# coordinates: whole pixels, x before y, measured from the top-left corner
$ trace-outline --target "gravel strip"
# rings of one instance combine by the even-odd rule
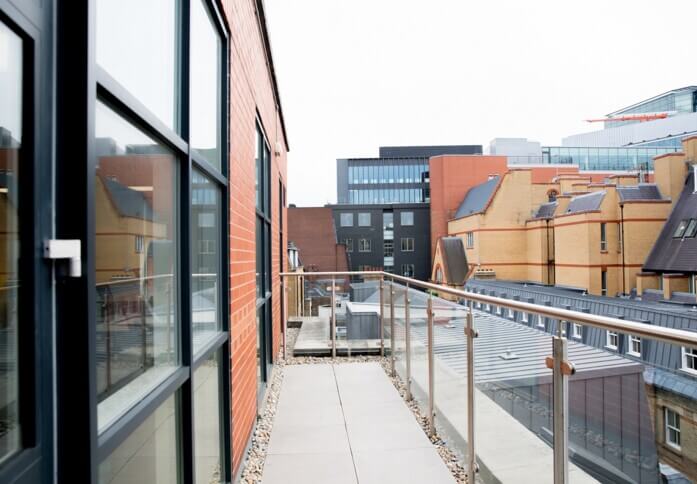
[[[263,468],[283,379],[283,370],[286,365],[319,364],[326,364],[332,361],[328,358],[311,356],[292,357],[285,361],[280,354],[274,367],[271,385],[267,392],[263,415],[257,421],[257,425],[251,441],[251,445],[244,462],[240,483],[245,484],[260,484],[263,473]],[[456,453],[448,447],[445,441],[436,435],[429,439],[436,448],[438,453],[452,474],[458,484],[463,484],[467,482],[466,473]],[[390,362],[388,357],[358,355],[350,357],[338,357],[335,362],[339,364],[365,362],[378,362],[403,399],[406,394],[406,386],[398,376],[391,377]],[[422,412],[415,401],[405,402],[424,431],[428,436],[428,420]],[[293,348],[300,329],[289,327],[287,336],[289,349]]]

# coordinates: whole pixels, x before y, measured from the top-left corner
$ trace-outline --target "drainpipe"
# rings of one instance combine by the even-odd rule
[[[625,264],[625,253],[624,249],[625,243],[624,224],[623,209],[623,204],[620,204],[621,218],[620,226],[621,236],[621,244],[622,266],[622,290],[623,294],[627,294],[626,287],[626,278],[625,273],[626,275]]]

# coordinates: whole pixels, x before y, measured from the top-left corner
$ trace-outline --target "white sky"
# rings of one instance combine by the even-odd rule
[[[550,145],[559,144],[563,136],[602,128],[601,124],[590,125],[582,120],[602,116],[617,109],[671,89],[697,83],[697,64],[694,51],[697,41],[692,23],[697,16],[697,3],[693,0],[535,0],[265,0],[273,51],[289,139],[289,202],[305,207],[336,201],[335,158],[376,156],[380,145],[482,144],[485,148],[494,137],[526,137]]]

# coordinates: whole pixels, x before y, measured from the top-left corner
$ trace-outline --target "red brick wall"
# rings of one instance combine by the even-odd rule
[[[281,119],[277,108],[260,21],[254,0],[227,0],[222,3],[231,30],[230,45],[230,204],[230,326],[232,433],[233,473],[237,473],[255,421],[257,411],[256,322],[255,272],[256,268],[255,223],[255,123],[258,118],[270,144],[272,156],[271,176],[272,206],[272,299],[274,358],[280,347],[281,336],[279,267],[281,249],[285,253],[286,239],[279,245],[279,181],[287,182],[286,142],[281,126]],[[276,146],[280,146],[281,154],[275,155]],[[284,228],[286,214],[284,209]]]
[[[301,261],[306,271],[321,272],[348,271],[348,261],[345,246],[337,244],[332,208],[328,207],[290,207],[288,211],[288,239],[298,247]]]

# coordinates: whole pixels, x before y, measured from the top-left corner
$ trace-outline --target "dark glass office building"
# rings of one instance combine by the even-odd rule
[[[430,194],[429,157],[443,155],[465,155],[482,154],[482,145],[457,145],[453,146],[426,146],[380,147],[378,158],[337,159],[337,204],[333,208],[338,243],[346,243],[350,270],[384,269],[389,272],[425,280],[429,278],[431,265],[430,222]]]

